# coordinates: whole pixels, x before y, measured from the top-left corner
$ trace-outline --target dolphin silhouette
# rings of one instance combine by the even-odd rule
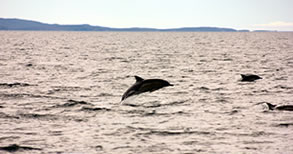
[[[242,80],[241,81],[251,82],[259,79],[262,79],[260,76],[252,74],[241,74]]]
[[[280,106],[274,105],[270,103],[266,103],[268,106],[270,111],[271,110],[276,110],[274,109],[278,110],[293,111],[293,105],[282,105]]]
[[[121,102],[122,101],[127,98],[131,96],[140,94],[146,92],[151,92],[155,91],[164,87],[171,86],[173,86],[173,84],[170,84],[168,81],[160,79],[144,79],[138,76],[134,76],[136,80],[136,82],[123,94],[122,98]]]

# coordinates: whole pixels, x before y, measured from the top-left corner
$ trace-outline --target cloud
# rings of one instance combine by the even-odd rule
[[[291,27],[292,26],[293,28],[293,22],[288,22],[278,21],[274,21],[276,22],[272,22],[267,24],[258,24],[254,26],[268,27]]]
[[[259,30],[271,30],[286,31],[293,31],[293,22],[292,22],[277,21],[273,22],[272,22],[264,24],[256,24],[252,26],[252,29]]]

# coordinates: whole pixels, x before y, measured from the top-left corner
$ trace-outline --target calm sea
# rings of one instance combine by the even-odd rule
[[[14,150],[19,153],[164,153],[168,154],[189,153],[293,153],[293,112],[287,111],[269,111],[266,102],[278,105],[293,105],[293,33],[273,32],[258,33],[254,32],[245,33],[235,32],[230,33],[224,32],[201,33],[177,32],[38,32],[16,31],[0,31],[0,141],[1,153],[8,152],[2,149],[16,143]],[[123,94],[135,81],[134,74],[147,79],[152,78],[158,78],[166,80],[175,85],[150,93],[146,93],[128,98],[124,104],[119,104]],[[255,82],[240,82],[241,75],[247,73],[256,74],[264,78]]]

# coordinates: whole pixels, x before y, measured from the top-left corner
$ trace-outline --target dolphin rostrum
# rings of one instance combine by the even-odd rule
[[[259,79],[262,79],[260,76],[252,74],[241,74],[242,80],[241,81],[251,82]]]
[[[127,98],[131,96],[140,94],[146,92],[151,92],[155,91],[164,87],[170,86],[174,86],[168,82],[168,81],[160,79],[144,79],[138,76],[134,76],[136,80],[136,82],[123,94],[122,98],[121,102],[122,101]]]

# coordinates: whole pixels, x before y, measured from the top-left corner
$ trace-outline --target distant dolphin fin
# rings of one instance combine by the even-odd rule
[[[246,75],[242,74],[241,75],[242,78],[248,77]]]
[[[140,82],[144,80],[144,79],[138,76],[134,76],[136,80],[136,82]]]
[[[276,106],[277,105],[274,105],[270,103],[265,103],[268,105],[269,109],[270,110],[274,110]]]

